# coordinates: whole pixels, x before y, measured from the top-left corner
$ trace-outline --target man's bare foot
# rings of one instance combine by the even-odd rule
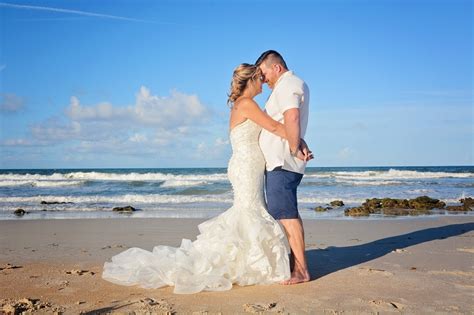
[[[310,276],[308,271],[301,272],[297,271],[293,271],[290,279],[280,282],[280,284],[285,285],[291,285],[300,283],[307,282],[310,280]]]

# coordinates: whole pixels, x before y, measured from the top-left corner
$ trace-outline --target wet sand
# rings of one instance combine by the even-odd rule
[[[63,312],[67,314],[88,313],[104,313],[213,314],[256,313],[313,314],[364,313],[474,313],[474,218],[470,216],[442,216],[422,218],[373,220],[304,220],[306,234],[307,254],[312,280],[307,283],[290,286],[279,285],[238,287],[226,292],[205,292],[192,295],[177,295],[172,293],[172,288],[150,289],[120,286],[101,280],[102,264],[112,256],[130,247],[139,247],[150,250],[156,245],[179,246],[182,238],[194,239],[198,232],[197,225],[204,220],[190,219],[85,219],[29,220],[25,218],[0,222],[0,310],[12,311],[12,307],[43,313]]]

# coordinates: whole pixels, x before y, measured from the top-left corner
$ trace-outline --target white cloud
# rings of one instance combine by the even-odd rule
[[[113,155],[119,157],[126,156],[143,157],[148,156],[161,157],[175,155],[181,143],[172,139],[164,138],[156,138],[140,133],[136,133],[128,137],[124,134],[120,134],[116,136],[99,141],[85,139],[80,141],[75,145],[70,147],[70,152],[76,152],[81,155],[89,156],[94,155]]]
[[[143,125],[166,128],[179,128],[182,130],[186,129],[188,125],[194,125],[206,122],[209,118],[209,112],[196,95],[188,95],[175,90],[171,91],[170,97],[162,97],[151,94],[149,89],[142,86],[136,96],[136,101],[133,106],[123,107],[118,107],[108,103],[101,103],[94,106],[84,106],[80,104],[79,100],[76,96],[71,97],[71,101],[70,106],[66,109],[66,113],[70,119],[77,121],[87,121],[94,120],[98,121],[117,120],[122,120],[129,123],[132,122]]]
[[[204,153],[207,149],[207,145],[203,142],[202,142],[198,144],[196,148],[197,152],[200,153]]]
[[[70,105],[66,111],[67,115],[73,120],[105,120],[122,119],[126,118],[129,114],[129,110],[126,108],[115,108],[109,103],[100,103],[95,106],[85,107],[87,106],[81,106],[78,98],[72,95]]]
[[[128,143],[122,139],[117,137],[115,138],[111,138],[106,141],[102,141],[84,140],[80,141],[77,145],[71,147],[71,151],[83,154],[94,153],[101,153],[101,154],[105,153],[118,154],[116,153],[125,154],[129,151],[125,149],[124,143]]]
[[[214,140],[214,142],[209,144],[205,142],[201,142],[195,147],[195,151],[193,157],[200,160],[210,160],[219,159],[223,157],[227,153],[227,149],[229,149],[229,141],[219,137]]]
[[[17,139],[9,139],[2,141],[0,145],[3,146],[10,146],[14,147],[19,146],[32,146],[33,144],[30,140],[19,138]]]
[[[136,143],[145,142],[147,141],[147,136],[145,134],[135,133],[128,139],[132,142],[138,142]]]
[[[153,138],[151,140],[154,145],[164,146],[169,144],[175,141],[176,140],[181,140],[178,136],[179,132],[178,130],[169,130],[164,128],[160,128],[155,131]]]
[[[182,127],[187,125],[196,124],[203,122],[208,119],[208,111],[201,103],[196,95],[186,95],[175,90],[171,91],[171,97],[162,97],[151,95],[149,90],[145,87],[141,87],[140,91],[137,95],[136,100],[136,104],[133,110],[136,119],[139,123],[158,125],[164,127]]]
[[[65,117],[55,117],[30,126],[31,135],[35,141],[54,143],[67,143],[73,141],[80,141],[80,143],[71,143],[73,149],[82,153],[87,152],[96,153],[128,151],[132,154],[139,154],[139,152],[156,152],[158,147],[168,146],[175,147],[189,141],[189,134],[195,135],[202,132],[197,128],[210,120],[210,111],[200,101],[196,95],[189,95],[176,91],[171,91],[170,96],[162,97],[151,94],[149,89],[142,86],[136,96],[135,104],[130,106],[115,106],[107,101],[90,106],[82,105],[76,96],[71,97],[69,106],[65,110]]]
[[[215,146],[217,147],[221,146],[225,146],[229,144],[229,140],[228,139],[224,139],[219,137],[217,138],[216,138],[215,142]]]
[[[80,138],[81,134],[82,128],[80,123],[75,121],[64,124],[60,122],[56,119],[50,119],[45,122],[31,126],[31,132],[34,138],[36,139],[48,141],[59,141],[75,139]]]
[[[25,103],[24,99],[14,94],[10,93],[3,93],[5,94],[1,94],[2,100],[0,104],[0,112],[7,113],[14,113],[19,111],[23,109]]]
[[[131,105],[125,106],[118,106],[108,102],[103,102],[90,105],[82,105],[78,97],[72,96],[69,104],[59,116],[53,116],[46,120],[29,125],[30,136],[23,139],[7,139],[0,142],[0,146],[14,150],[15,147],[40,146],[56,147],[61,151],[66,162],[101,161],[106,161],[110,156],[138,161],[146,159],[167,159],[174,162],[179,159],[193,159],[196,152],[196,143],[204,141],[201,154],[208,160],[218,158],[227,150],[229,142],[221,137],[215,137],[209,140],[209,123],[212,123],[211,111],[203,104],[196,95],[189,95],[175,90],[165,97],[152,94],[146,87],[141,87],[136,96],[135,102]]]
[[[177,129],[180,133],[184,134],[188,133],[189,129],[189,127],[182,126],[184,127],[178,127]]]

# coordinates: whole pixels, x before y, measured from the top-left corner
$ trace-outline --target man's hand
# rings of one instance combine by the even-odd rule
[[[299,159],[304,161],[308,161],[314,158],[313,154],[312,153],[304,140],[305,139],[300,139],[300,146],[296,156]]]

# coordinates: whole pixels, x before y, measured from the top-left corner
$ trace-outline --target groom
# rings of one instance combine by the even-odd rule
[[[297,209],[297,188],[304,174],[306,162],[297,157],[302,155],[300,139],[304,137],[308,120],[309,90],[306,83],[289,70],[282,56],[274,50],[265,51],[257,60],[255,64],[261,68],[264,80],[272,91],[265,105],[265,112],[275,120],[284,123],[288,141],[281,138],[263,129],[260,135],[259,142],[266,161],[266,176],[265,180],[267,204],[269,213],[283,225],[292,253],[291,259],[294,264],[290,279],[283,282],[283,284],[294,284],[309,281],[310,277],[305,256],[304,231],[302,221]]]

